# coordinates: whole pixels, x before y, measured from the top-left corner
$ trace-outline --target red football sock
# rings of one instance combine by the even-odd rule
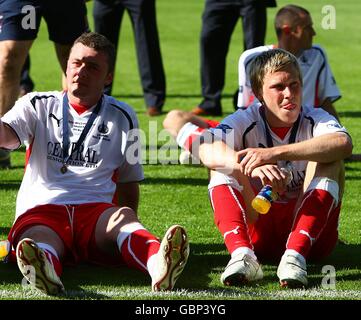
[[[189,136],[185,141],[183,147],[185,150],[190,151],[193,143],[195,139],[198,139],[201,133],[205,130],[207,129],[198,127],[194,132],[189,135]]]
[[[237,190],[227,185],[220,185],[210,189],[210,197],[214,213],[214,219],[217,226],[224,238],[225,244],[229,252],[231,253],[236,249],[240,247],[247,247],[253,250],[253,249],[248,232],[245,213],[245,204],[241,193]]]
[[[219,121],[212,120],[210,119],[202,118],[202,119],[206,124],[209,127],[207,128],[202,128],[195,125],[194,124],[193,132],[189,134],[189,135],[186,139],[182,147],[186,150],[191,150],[192,144],[196,138],[197,140],[199,136],[203,131],[208,129],[208,128],[214,128],[218,126],[219,125]]]
[[[286,248],[295,250],[296,251],[306,258],[313,244],[317,240],[327,223],[330,213],[335,205],[335,200],[329,192],[321,189],[313,189],[305,193],[300,208],[297,213],[292,229],[287,242]]]
[[[62,275],[62,271],[63,271],[62,265],[60,261],[54,254],[49,251],[45,249],[43,249],[48,260],[53,266],[57,275],[60,277]]]
[[[148,231],[144,229],[140,229],[131,233],[125,240],[121,246],[120,252],[125,263],[129,266],[137,268],[144,272],[147,272],[147,262],[150,257],[158,252],[160,245],[159,239],[157,238]]]

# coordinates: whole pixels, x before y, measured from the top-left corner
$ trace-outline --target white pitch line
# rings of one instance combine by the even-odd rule
[[[353,299],[357,300],[361,299],[361,291],[353,290],[325,290],[321,289],[297,290],[267,291],[258,291],[232,292],[229,290],[202,290],[198,291],[184,290],[177,290],[170,292],[160,292],[156,293],[143,289],[132,289],[124,291],[124,287],[118,290],[114,289],[106,290],[95,290],[85,287],[84,291],[76,290],[72,291],[70,290],[66,292],[65,299],[73,298],[88,299],[158,299],[170,299],[174,298],[191,299],[222,299],[257,300],[303,299]],[[48,299],[49,297],[35,290],[21,290],[18,291],[0,290],[0,299]]]

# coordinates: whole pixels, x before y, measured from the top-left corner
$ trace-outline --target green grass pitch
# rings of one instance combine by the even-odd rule
[[[133,35],[128,16],[124,16],[120,40],[113,96],[131,105],[137,112],[141,128],[147,133],[144,143],[147,162],[144,166],[146,180],[141,185],[141,198],[139,212],[140,219],[148,229],[160,237],[171,224],[182,224],[188,230],[191,246],[191,254],[187,265],[173,292],[156,294],[151,293],[150,280],[146,275],[126,268],[116,269],[84,265],[64,269],[63,282],[67,290],[65,297],[51,298],[40,294],[21,286],[21,276],[15,265],[0,264],[0,299],[144,299],[148,300],[199,299],[239,299],[243,300],[258,299],[268,300],[299,299],[361,299],[361,207],[360,203],[361,177],[361,163],[346,163],[346,189],[341,214],[339,230],[341,242],[331,256],[317,264],[309,264],[310,289],[304,290],[283,290],[278,286],[276,273],[277,265],[264,265],[265,278],[257,284],[239,288],[225,288],[220,282],[220,275],[229,258],[221,237],[215,226],[207,194],[207,170],[203,167],[194,167],[171,164],[150,163],[164,143],[171,143],[168,136],[158,142],[155,138],[162,129],[163,116],[151,120],[144,115],[145,109],[136,61]],[[361,58],[360,33],[357,29],[361,2],[357,0],[299,0],[292,2],[307,8],[311,12],[317,34],[314,41],[325,48],[336,79],[343,96],[335,105],[341,119],[342,124],[346,126],[353,138],[355,153],[361,153],[361,104],[358,96],[361,88]],[[167,97],[164,112],[176,108],[190,110],[200,102],[199,47],[199,38],[204,0],[157,0],[157,18],[167,82]],[[39,35],[31,50],[31,74],[35,81],[37,91],[61,89],[60,70],[43,21]],[[21,182],[24,168],[24,148],[12,153],[13,169],[0,172],[0,239],[5,238],[13,222],[16,194]],[[237,86],[237,60],[243,49],[242,31],[240,22],[233,35],[227,59],[226,82],[224,90],[223,107],[226,115],[232,112],[232,96]],[[321,269],[328,264],[336,269],[336,289],[325,289],[322,285],[325,275]],[[334,29],[324,29],[326,16],[322,9],[327,5],[332,5],[336,10],[336,24]],[[266,43],[276,43],[272,22],[277,8],[268,9],[268,26]],[[161,155],[176,162],[179,151],[173,147],[172,153]],[[88,4],[90,26],[94,21],[91,15],[92,3]],[[278,0],[278,8],[289,2],[284,0]]]

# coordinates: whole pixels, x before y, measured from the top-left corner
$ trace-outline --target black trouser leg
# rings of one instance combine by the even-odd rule
[[[257,2],[252,2],[243,6],[241,10],[243,30],[244,34],[244,49],[247,50],[256,47],[264,45],[265,37],[266,33],[267,17],[266,7],[263,1],[255,1]]]
[[[33,91],[34,87],[34,83],[31,78],[30,75],[30,56],[28,55],[23,66],[21,73],[20,86],[23,93],[27,93]]]
[[[143,89],[145,102],[147,107],[155,107],[159,110],[161,110],[165,101],[166,91],[166,82],[161,53],[157,26],[156,15],[155,0],[126,0],[124,2],[126,7],[130,14],[134,31],[137,51],[138,66]]]
[[[117,52],[118,42],[119,36],[121,23],[124,12],[124,7],[120,3],[120,1],[116,1],[112,2],[108,1],[94,0],[93,12],[94,24],[95,31],[103,35],[109,39],[114,45]],[[112,83],[104,88],[104,93],[110,95],[112,90],[113,83]]]
[[[199,106],[205,110],[220,111],[222,107],[221,104],[221,96],[224,85],[226,64],[226,58],[232,33],[239,17],[239,11],[235,5],[224,4],[218,1],[211,0],[207,0],[202,19],[202,27],[200,43],[201,73],[201,83],[203,100]]]

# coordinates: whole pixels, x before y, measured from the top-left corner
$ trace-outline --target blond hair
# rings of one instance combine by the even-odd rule
[[[296,57],[292,54],[285,50],[281,49],[273,49],[264,52],[257,56],[253,61],[250,68],[250,79],[252,90],[256,97],[261,101],[260,97],[262,96],[262,89],[265,75],[269,73],[273,73],[279,71],[284,70],[290,66],[292,66],[296,71],[301,84],[302,86],[302,76],[300,68]]]

